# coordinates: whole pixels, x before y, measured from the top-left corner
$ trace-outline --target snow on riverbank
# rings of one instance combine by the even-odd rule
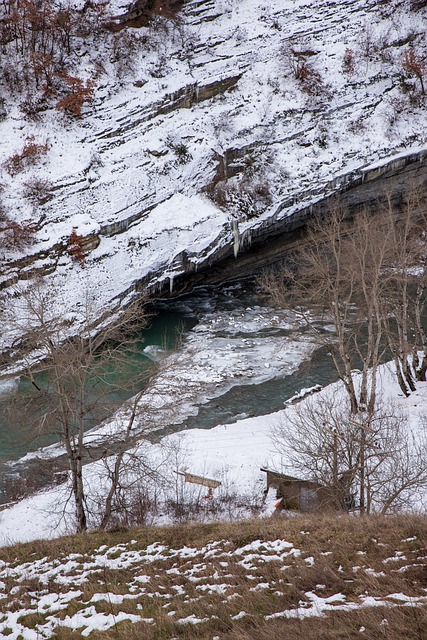
[[[265,487],[265,475],[259,469],[266,465],[279,471],[287,461],[275,449],[271,438],[273,430],[296,408],[289,406],[284,410],[266,416],[241,420],[232,425],[221,425],[209,430],[194,429],[165,437],[160,444],[145,443],[139,450],[139,454],[162,465],[162,471],[176,489],[175,470],[184,470],[191,473],[220,480],[228,488],[246,496],[249,504],[254,497],[260,498]],[[54,537],[71,530],[72,517],[72,504],[65,506],[66,518],[57,526],[59,514],[62,510],[67,489],[65,484],[26,499],[0,513],[0,542],[4,545],[20,541]],[[380,367],[380,387],[383,400],[393,400],[408,418],[408,429],[416,434],[427,427],[421,421],[427,414],[427,383],[418,383],[417,390],[408,398],[402,397],[390,364]],[[102,461],[85,466],[88,493],[93,501],[102,500],[105,469]],[[324,389],[314,397],[319,398],[331,393],[335,395],[344,393],[339,382]],[[418,509],[427,504],[426,495],[415,494],[413,498],[413,508]],[[189,491],[194,485],[180,485],[180,491]],[[156,521],[160,524],[168,523],[160,515]],[[172,457],[165,452],[172,452]]]
[[[258,306],[244,306],[235,293],[229,301],[232,308],[225,310],[216,308],[215,303],[205,302],[206,309],[196,311],[198,324],[187,332],[178,352],[167,356],[164,352],[160,362],[160,369],[141,398],[134,432],[142,435],[183,423],[188,416],[197,416],[199,407],[213,398],[218,398],[233,387],[255,385],[274,379],[280,380],[295,373],[302,362],[306,361],[317,346],[312,337],[306,333],[302,333],[302,322],[293,312]],[[93,446],[100,446],[120,437],[126,428],[126,406],[116,416],[86,433],[85,442]],[[19,461],[23,463],[36,458],[43,459],[52,458],[66,452],[58,443],[29,453]],[[196,296],[190,302],[194,305],[199,304]]]

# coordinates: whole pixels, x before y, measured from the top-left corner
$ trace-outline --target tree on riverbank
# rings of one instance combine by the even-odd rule
[[[69,334],[70,318],[64,318],[55,312],[54,293],[45,291],[36,283],[25,291],[16,292],[20,297],[19,317],[10,318],[10,326],[26,334],[24,349],[28,355],[24,357],[24,368],[20,376],[29,382],[28,410],[24,420],[31,422],[34,433],[55,435],[64,446],[70,476],[71,494],[75,507],[77,532],[86,531],[88,524],[89,504],[84,479],[84,463],[116,452],[113,473],[108,475],[107,499],[101,521],[106,527],[113,509],[113,502],[119,488],[124,464],[124,449],[130,447],[135,438],[134,433],[140,395],[136,395],[130,412],[123,420],[123,437],[115,449],[98,451],[83,437],[88,427],[98,424],[111,415],[124,390],[138,392],[146,375],[132,361],[132,352],[140,349],[140,331],[148,321],[142,300],[123,310],[116,309],[116,319],[112,323],[95,308],[91,297],[87,295],[73,320],[79,324],[79,334],[71,338]],[[140,473],[146,473],[149,465],[140,459]]]
[[[404,504],[408,494],[427,485],[425,466],[427,451],[422,428],[417,441],[393,406],[385,409],[377,391],[379,363],[391,355],[401,390],[406,396],[415,390],[415,380],[425,380],[427,367],[427,339],[422,323],[427,280],[426,257],[427,215],[416,195],[411,193],[406,203],[397,210],[391,205],[374,215],[364,211],[351,220],[346,212],[336,209],[325,219],[317,220],[310,226],[305,244],[292,255],[282,270],[266,274],[262,280],[263,289],[277,305],[292,307],[331,354],[337,372],[347,394],[347,407],[337,406],[335,400],[310,402],[290,416],[276,434],[275,443],[278,448],[284,447],[293,464],[292,468],[304,472],[330,490],[335,506],[342,508],[351,488],[357,497],[360,514],[369,513],[375,504],[382,512]],[[325,331],[324,324],[332,322],[334,331]]]
[[[361,411],[371,413],[375,410],[378,366],[387,351],[392,354],[401,390],[407,395],[414,389],[414,379],[425,380],[427,368],[427,342],[422,323],[427,280],[426,243],[427,213],[421,209],[415,193],[398,211],[391,206],[375,215],[365,211],[350,220],[346,212],[336,209],[331,211],[327,218],[315,220],[309,229],[304,245],[292,255],[282,269],[265,274],[261,281],[262,287],[276,305],[292,307],[304,320],[322,345],[326,346],[347,392],[353,414]],[[333,324],[334,333],[322,331],[321,320]]]
[[[357,508],[361,515],[379,512],[383,514],[403,509],[413,502],[413,496],[427,488],[427,442],[425,429],[421,424],[416,435],[410,429],[407,418],[391,404],[378,403],[372,413],[359,413],[356,420],[344,398],[334,391],[308,399],[288,412],[274,430],[273,439],[275,447],[289,462],[289,471],[314,480],[327,489],[332,508],[343,511]]]

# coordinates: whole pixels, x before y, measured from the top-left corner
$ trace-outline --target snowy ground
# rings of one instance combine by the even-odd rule
[[[369,608],[382,609],[382,625],[394,625],[386,620],[393,608],[418,608],[427,605],[426,591],[407,578],[423,565],[422,542],[417,536],[393,540],[393,547],[381,530],[367,540],[355,542],[347,559],[330,547],[330,541],[316,541],[316,533],[306,529],[290,534],[298,540],[258,538],[244,544],[222,539],[195,545],[174,545],[158,541],[149,544],[137,539],[94,547],[84,552],[65,553],[57,551],[55,557],[32,558],[0,562],[0,598],[4,601],[0,617],[0,634],[13,640],[57,637],[61,630],[74,630],[85,638],[95,631],[106,631],[113,627],[118,635],[124,621],[141,624],[140,630],[148,633],[150,628],[170,628],[168,637],[172,637],[170,624],[188,626],[187,634],[193,625],[201,625],[196,637],[213,638],[209,625],[221,616],[222,631],[226,620],[229,628],[239,621],[256,619],[258,627],[263,621],[320,618],[339,612],[361,612],[361,621]],[[355,619],[352,623],[363,637],[366,628]],[[300,586],[298,576],[314,586],[310,588]],[[396,588],[402,587],[405,591],[390,591],[388,580]],[[361,592],[360,585],[369,587]],[[332,585],[330,574],[335,575]]]
[[[177,494],[192,497],[195,485],[185,485],[180,477],[177,482],[174,471],[178,470],[219,480],[223,483],[216,499],[221,503],[222,497],[234,492],[246,497],[248,505],[260,501],[265,485],[265,475],[259,469],[266,466],[280,471],[290,462],[275,449],[271,433],[287,419],[288,414],[296,409],[289,404],[284,410],[266,416],[241,420],[231,425],[221,425],[209,430],[194,429],[164,437],[160,444],[141,444],[134,452],[152,464],[158,465],[165,477],[169,479],[172,489],[166,489],[162,499],[174,498]],[[72,505],[65,506],[68,485],[64,484],[26,499],[0,513],[0,543],[5,544],[42,538],[56,537],[72,529],[73,515]],[[379,384],[383,399],[393,400],[408,418],[408,435],[420,433],[422,419],[427,413],[427,383],[418,383],[417,391],[405,399],[401,394],[390,365],[382,365]],[[93,505],[102,501],[105,494],[105,464],[101,461],[85,466],[85,475],[89,496]],[[316,398],[331,394],[335,396],[344,393],[338,382],[321,391]],[[427,504],[426,495],[414,494],[413,499],[413,509],[420,510]],[[154,522],[166,524],[170,520],[161,516],[162,508]],[[265,504],[264,513],[271,513],[273,496]],[[248,515],[244,510],[227,516],[232,517]],[[120,414],[115,428],[120,429]],[[293,469],[286,468],[288,473]]]
[[[158,277],[172,282],[185,261],[196,268],[219,247],[235,245],[237,221],[241,233],[274,217],[284,200],[295,203],[279,212],[286,217],[299,204],[324,196],[338,177],[426,147],[426,113],[419,94],[418,80],[407,75],[401,64],[410,42],[425,52],[424,10],[415,13],[408,3],[347,0],[332,5],[324,0],[306,1],[213,0],[202,4],[188,2],[183,23],[166,34],[153,29],[148,33],[149,47],[140,49],[120,80],[105,50],[98,51],[106,70],[81,121],[71,121],[52,108],[39,123],[25,120],[13,95],[6,102],[8,117],[0,122],[0,163],[21,149],[30,135],[49,147],[40,164],[14,176],[2,175],[2,200],[17,220],[39,219],[35,246],[27,250],[37,261],[30,267],[16,268],[12,262],[20,256],[15,252],[4,256],[4,277],[26,281],[30,268],[53,268],[45,280],[53,296],[52,310],[78,324],[85,291],[93,291],[98,307],[104,309],[112,299],[132,289],[136,281],[151,273],[153,286]],[[183,451],[187,449],[185,465],[191,472],[222,476],[252,494],[261,490],[260,466],[282,467],[269,437],[275,422],[287,418],[285,412],[204,431],[193,430],[182,435]],[[288,355],[280,338],[273,337],[262,353],[240,336],[233,342],[230,332],[234,323],[243,325],[251,319],[229,316],[227,336],[207,344],[202,324],[193,342],[194,373],[186,381],[194,403],[194,388],[199,388],[200,398],[212,397],[214,384],[232,385],[242,377],[260,381],[273,370],[293,369],[313,346],[296,340]],[[218,160],[229,149],[252,147],[256,149],[255,157],[247,154],[250,171],[271,185],[273,204],[253,217],[235,207],[223,210],[201,193],[214,177]],[[49,510],[63,489],[56,488],[0,513],[0,533],[4,542],[55,535],[43,509]],[[58,241],[65,247],[73,227],[82,235],[99,234],[100,244],[88,254],[84,268],[73,262],[67,252],[55,257],[48,252]],[[233,89],[183,109],[182,105],[169,109],[179,90],[191,85],[196,93],[211,83],[242,75]],[[314,93],[306,91],[292,73],[292,49],[304,53],[321,80]],[[25,182],[31,178],[50,179],[54,197],[34,212],[32,204],[22,197]],[[419,391],[407,400],[399,399],[414,425],[427,404],[425,385],[419,385]],[[5,291],[3,305],[19,316],[19,300]],[[172,147],[182,143],[188,148],[188,162],[181,164]],[[91,75],[90,50],[83,54],[80,70],[85,78]],[[396,383],[385,373],[384,392],[397,396]],[[159,405],[172,381],[166,375],[160,381]],[[353,52],[353,69],[343,69],[346,48]],[[2,331],[2,346],[12,343],[14,331]],[[122,2],[113,2],[110,13],[122,12]],[[183,414],[190,411],[190,397],[183,397]],[[90,470],[94,483],[98,472],[95,464]],[[120,418],[110,427],[120,431]],[[187,375],[183,365],[180,380]],[[408,91],[402,89],[402,75]]]

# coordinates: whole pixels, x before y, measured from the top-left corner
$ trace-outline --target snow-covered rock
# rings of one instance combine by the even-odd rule
[[[52,108],[38,121],[25,120],[16,97],[5,92],[6,117],[0,121],[0,165],[21,149],[30,135],[49,148],[39,164],[12,176],[2,171],[3,203],[16,221],[37,220],[34,244],[22,252],[6,251],[0,276],[9,308],[14,304],[9,285],[19,282],[25,287],[29,276],[38,272],[56,293],[57,305],[66,313],[75,308],[84,290],[94,291],[100,308],[134,293],[136,284],[172,289],[179,275],[207,267],[255,241],[259,242],[295,226],[299,215],[304,221],[316,203],[334,192],[374,181],[371,191],[378,191],[377,176],[425,165],[426,113],[417,78],[404,66],[405,54],[411,47],[422,56],[425,49],[425,9],[415,12],[410,2],[396,0],[386,3],[347,0],[337,3],[302,0],[192,0],[184,5],[180,22],[128,32],[135,40],[134,53],[120,47],[119,35],[85,41],[76,70],[85,78],[97,77],[93,104],[85,104],[82,119],[72,119]],[[23,195],[26,182],[34,178],[51,181],[50,198],[36,209]],[[84,268],[69,255],[69,238],[73,229],[86,240]],[[129,3],[113,0],[106,9],[111,16],[122,15]]]

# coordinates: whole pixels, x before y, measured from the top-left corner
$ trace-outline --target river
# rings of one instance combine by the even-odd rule
[[[249,280],[217,287],[202,287],[179,299],[158,301],[154,307],[155,314],[149,328],[142,331],[140,352],[135,356],[139,368],[148,367],[151,360],[166,359],[177,347],[178,336],[182,334],[175,360],[160,374],[162,388],[172,388],[172,382],[180,381],[178,394],[173,402],[175,409],[173,413],[156,412],[157,420],[153,419],[153,430],[157,437],[172,431],[190,428],[210,428],[220,424],[230,424],[244,417],[265,415],[283,407],[284,402],[304,388],[327,384],[337,378],[329,355],[313,342],[299,319],[285,310],[272,309],[257,293],[254,283]],[[24,381],[17,379],[2,385],[0,397],[0,460],[3,473],[10,473],[10,462],[39,447],[54,442],[54,437],[35,438],[27,430],[25,418],[26,390]],[[123,401],[136,390],[131,388],[119,398]]]

